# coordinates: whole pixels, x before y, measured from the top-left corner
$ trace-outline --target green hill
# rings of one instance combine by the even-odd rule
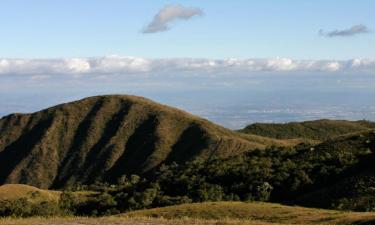
[[[375,190],[375,131],[366,132],[342,136],[338,138],[328,141],[316,146],[312,152],[300,158],[300,160],[309,160],[318,161],[328,169],[321,171],[315,175],[320,184],[310,191],[303,194],[296,199],[295,203],[319,207],[345,209],[361,211],[373,211],[375,208],[375,200],[374,196]],[[324,172],[330,174],[330,176],[323,176]]]
[[[214,155],[225,157],[258,148],[262,149],[269,145],[295,145],[300,140],[277,140],[265,137],[237,133],[177,109],[156,103],[142,97],[113,95],[93,97],[70,103],[60,105],[32,114],[13,114],[0,119],[0,184],[9,183],[22,183],[44,188],[58,188],[80,183],[92,183],[96,181],[114,181],[123,174],[144,174],[153,170],[163,163],[184,162],[198,158],[208,158]]]
[[[322,141],[337,137],[338,136],[351,133],[375,129],[375,123],[367,121],[355,121],[333,120],[315,120],[317,121],[295,122],[288,123],[282,124],[278,124],[256,123],[248,126],[239,131],[248,134],[253,134],[272,138],[283,139],[299,138],[303,138]]]

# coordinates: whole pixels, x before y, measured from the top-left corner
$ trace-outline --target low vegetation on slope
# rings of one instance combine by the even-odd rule
[[[0,186],[0,217],[13,216],[19,217],[42,216],[74,215],[74,212],[70,210],[73,203],[76,207],[96,197],[98,193],[91,191],[79,191],[71,192],[61,191],[45,190],[30,186],[21,184],[8,184]]]
[[[59,191],[54,191],[38,189],[38,188],[27,185],[17,184],[8,184],[0,186],[0,201],[8,200],[10,201],[19,199],[24,198],[29,199],[27,200],[35,202],[52,201],[58,201],[60,197],[61,192]]]
[[[50,218],[38,218],[18,219],[12,218],[0,219],[0,225],[64,225],[130,225],[283,225],[281,224],[269,223],[257,221],[250,220],[232,219],[208,220],[189,218],[163,219],[165,218],[130,218],[108,217],[98,217],[93,218],[81,217],[76,217],[72,218],[68,217],[56,217],[52,219]]]
[[[296,224],[318,225],[367,225],[374,224],[375,220],[375,213],[360,213],[306,208],[295,206],[286,206],[270,203],[252,202],[248,203],[240,202],[209,202],[205,203],[197,203],[134,211],[128,213],[107,217],[85,218],[81,217],[41,218],[22,219],[6,218],[0,219],[0,225],[42,225],[46,224],[65,225],[65,224],[96,225],[106,224],[107,225],[131,225],[135,224],[174,225],[188,225],[192,224],[197,225],[284,225]]]
[[[61,188],[80,183],[89,184],[99,181],[106,181],[113,182],[125,174],[144,174],[154,170],[163,163],[175,162],[180,163],[199,158],[208,158],[213,155],[225,157],[258,148],[262,149],[269,145],[284,145],[295,144],[299,141],[282,141],[251,135],[239,134],[177,109],[162,105],[140,97],[130,96],[97,96],[70,103],[64,104],[31,114],[14,114],[0,119],[0,184],[7,183],[22,183],[44,188]]]
[[[326,210],[299,207],[295,206],[285,206],[277,204],[253,202],[249,203],[239,202],[209,202],[207,203],[200,203],[188,204],[143,210],[136,211],[123,214],[124,217],[147,217],[172,219],[188,217],[189,218],[195,218],[207,220],[234,219],[242,219],[246,224],[246,221],[257,221],[258,223],[295,224],[328,224],[332,225],[337,224],[371,224],[375,223],[375,213],[360,213]]]
[[[295,122],[287,123],[283,124],[261,123],[256,123],[248,126],[240,131],[241,132],[249,134],[253,134],[267,137],[281,139],[302,138],[323,141],[337,137],[341,135],[357,132],[366,131],[373,129],[375,129],[375,123],[363,120],[359,121],[330,120],[315,120],[317,121]]]

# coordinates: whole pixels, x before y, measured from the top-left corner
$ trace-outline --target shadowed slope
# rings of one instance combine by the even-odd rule
[[[318,185],[309,192],[306,192],[297,198],[294,202],[303,205],[317,207],[323,207],[327,208],[332,207],[343,209],[362,211],[373,211],[375,199],[374,197],[375,189],[375,130],[368,132],[361,132],[342,136],[315,146],[314,151],[300,157],[300,160],[313,159],[325,165],[338,168],[340,167],[345,169],[340,173],[335,174],[337,170],[323,170],[327,173],[332,175],[327,177],[321,176]]]

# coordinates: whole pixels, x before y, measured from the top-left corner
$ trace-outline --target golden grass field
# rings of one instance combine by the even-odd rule
[[[55,202],[59,201],[62,192],[60,191],[40,189],[32,186],[20,184],[6,184],[0,186],[0,200],[14,200],[22,198],[26,198],[28,201],[36,203],[46,201],[55,201]],[[96,192],[88,191],[75,191],[74,194],[81,199],[84,199]]]
[[[317,209],[294,206],[288,206],[271,203],[251,202],[253,203],[235,202],[213,202],[209,203],[199,203],[144,210],[135,211],[123,215],[130,217],[150,217],[171,219],[178,218],[186,218],[209,219],[217,220],[224,219],[232,220],[240,219],[247,221],[256,221],[266,223],[293,224],[361,224],[365,222],[371,224],[375,224],[375,213],[355,212],[345,212],[341,211]],[[371,221],[374,223],[369,223]]]
[[[39,189],[38,188],[27,185],[17,184],[7,184],[0,186],[0,200],[13,200],[21,198],[27,198],[28,200],[36,202],[41,201],[58,201],[59,198],[61,193],[60,191],[45,190]]]
[[[288,224],[335,225],[366,225],[375,224],[375,213],[345,212],[341,211],[317,209],[308,208],[293,206],[286,206],[278,204],[253,202],[254,203],[230,202],[212,202],[210,203],[201,203],[189,204],[144,210],[140,210],[115,216],[96,218],[85,218],[81,217],[69,218],[34,218],[24,219],[8,218],[0,219],[0,225],[195,225],[238,225],[242,224],[247,225],[284,225]]]
[[[46,219],[42,218],[20,219],[6,219],[0,220],[0,225],[243,225],[281,225],[276,223],[267,223],[260,221],[238,220],[229,219],[215,220],[206,220],[190,218],[173,219],[153,218],[130,218],[108,217],[101,218],[56,218]]]

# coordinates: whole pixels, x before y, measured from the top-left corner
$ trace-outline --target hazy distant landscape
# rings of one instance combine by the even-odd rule
[[[130,91],[123,94],[134,94],[147,97],[168,105],[177,107],[210,120],[231,129],[239,129],[251,123],[260,122],[273,122],[278,123],[282,122],[301,121],[321,119],[335,119],[358,120],[365,119],[375,121],[375,108],[373,101],[375,94],[375,90],[363,89],[355,89],[344,91],[314,91],[295,89],[297,90],[276,90],[272,91],[250,90],[203,90],[191,92],[187,91],[158,91],[150,92],[143,90]],[[70,92],[44,93],[37,94],[27,90],[26,93],[16,93],[12,95],[5,93],[0,93],[0,117],[15,112],[21,112],[25,113],[32,112],[61,103],[75,100],[92,95],[106,94],[106,91],[87,91],[75,93]],[[120,87],[115,93],[123,93]]]

